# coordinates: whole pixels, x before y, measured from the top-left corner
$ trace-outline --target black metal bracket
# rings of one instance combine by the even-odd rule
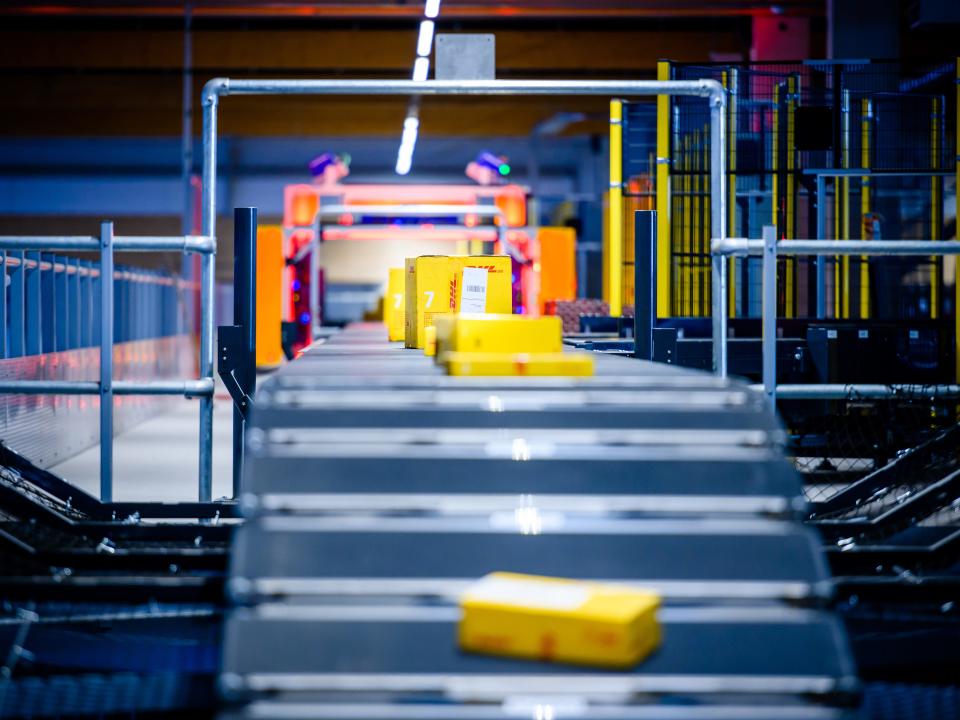
[[[251,364],[251,359],[244,346],[244,328],[238,325],[218,326],[218,373],[240,414],[247,420],[252,401],[253,386],[250,380],[255,378],[256,369]]]

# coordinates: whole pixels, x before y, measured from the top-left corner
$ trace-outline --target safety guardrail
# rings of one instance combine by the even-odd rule
[[[762,338],[762,385],[758,386],[774,405],[778,392],[785,399],[840,399],[854,395],[874,397],[893,397],[906,386],[888,385],[826,384],[776,386],[776,340],[777,260],[779,256],[813,255],[818,257],[839,255],[933,256],[960,255],[960,242],[932,240],[777,240],[775,227],[763,226],[763,239],[729,238],[712,240],[711,251],[714,256],[762,256],[762,299],[761,316]],[[960,385],[944,385],[930,388],[930,394],[939,397],[960,396]],[[713,337],[715,352],[725,359],[727,355],[728,338],[725,332]],[[713,314],[725,313],[726,283],[722,282],[720,295],[714,294]]]
[[[2,347],[4,356],[18,356],[95,345],[94,338],[99,336],[99,381],[39,380],[0,380],[0,393],[17,394],[100,395],[100,495],[102,501],[111,501],[113,493],[113,395],[172,395],[201,399],[200,446],[201,457],[212,452],[211,423],[203,422],[207,404],[212,418],[213,385],[212,363],[202,368],[199,379],[149,381],[145,382],[115,381],[113,377],[114,341],[141,338],[144,325],[127,316],[131,293],[144,291],[127,287],[134,281],[163,285],[178,282],[146,271],[114,268],[114,252],[174,252],[202,254],[206,259],[201,287],[205,299],[201,302],[200,335],[213,337],[213,302],[214,278],[212,266],[216,245],[213,236],[115,236],[112,222],[101,223],[100,236],[0,236],[0,251],[17,253],[3,257],[4,266],[14,268],[10,282],[10,354]],[[28,308],[40,306],[42,288],[39,274],[28,275],[30,270],[62,270],[63,283],[73,276],[78,284],[74,287],[79,323],[55,323],[30,322]],[[95,252],[99,254],[99,268],[78,259],[46,258],[40,252]],[[211,477],[201,461],[199,481],[199,500],[209,502],[211,495]],[[6,293],[0,293],[0,312],[7,318]],[[96,293],[91,283],[80,288],[79,280],[97,278]],[[158,328],[170,324],[168,319],[154,317]],[[147,303],[140,303],[144,310],[144,322],[149,323]],[[69,293],[65,287],[60,293],[65,301]],[[121,305],[115,303],[119,285]],[[59,312],[55,300],[50,312]],[[87,301],[84,311],[80,297]]]

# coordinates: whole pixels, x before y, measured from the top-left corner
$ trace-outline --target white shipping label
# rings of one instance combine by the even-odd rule
[[[465,267],[463,271],[462,293],[460,311],[464,313],[485,313],[486,307],[488,272],[486,268]]]
[[[531,608],[540,608],[565,611],[577,610],[589,599],[591,592],[586,586],[571,583],[545,582],[537,580],[487,576],[471,586],[466,593],[467,599],[480,602],[495,603]]]

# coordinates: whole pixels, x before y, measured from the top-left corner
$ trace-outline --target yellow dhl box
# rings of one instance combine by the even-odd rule
[[[435,315],[454,312],[454,298],[452,282],[454,273],[450,258],[446,256],[421,256],[406,259],[405,292],[405,347],[410,348],[423,348],[425,340],[424,329],[434,324]]]
[[[656,615],[661,599],[655,592],[603,584],[508,573],[494,573],[486,576],[470,587],[461,598],[462,614],[458,631],[459,646],[465,651],[603,667],[624,668],[635,665],[645,658],[660,644],[661,634]]]
[[[558,353],[562,351],[562,321],[558,316],[530,317],[519,315],[487,314],[467,314],[461,313],[436,318],[437,357],[441,362],[444,352],[493,353]]]
[[[427,326],[425,330],[424,355],[429,357],[436,355],[437,345],[437,337],[436,326]],[[448,316],[439,316],[435,319],[440,320]]]
[[[384,321],[388,331],[388,338],[390,342],[405,341],[405,321],[404,317],[405,301],[405,268],[390,268],[386,294],[384,298]]]
[[[512,266],[509,256],[424,256],[406,259],[405,298],[405,345],[409,348],[424,348],[425,328],[434,325],[437,316],[454,312],[497,313],[512,313]]]
[[[512,263],[510,257],[505,255],[473,255],[451,257],[455,273],[453,300],[455,313],[482,313],[513,314]]]
[[[552,376],[589,377],[594,374],[594,361],[592,355],[586,352],[538,353],[468,353],[446,351],[440,362],[446,366],[448,375],[455,376]]]

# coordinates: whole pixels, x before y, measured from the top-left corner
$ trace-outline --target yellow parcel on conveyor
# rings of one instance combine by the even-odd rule
[[[594,372],[594,358],[590,352],[563,352],[561,319],[554,316],[534,318],[514,315],[476,314],[454,314],[435,317],[436,353],[437,362],[445,367],[451,376],[592,376]]]
[[[449,256],[433,255],[407,259],[405,285],[405,347],[410,348],[424,348],[426,328],[434,325],[436,317],[462,311],[507,314],[512,313],[512,293],[511,258],[503,255]]]
[[[612,668],[626,668],[637,664],[655,650],[662,638],[656,615],[661,598],[654,592],[613,585],[511,573],[492,573],[471,586],[461,598],[462,615],[458,630],[458,641],[462,649],[473,652]]]

